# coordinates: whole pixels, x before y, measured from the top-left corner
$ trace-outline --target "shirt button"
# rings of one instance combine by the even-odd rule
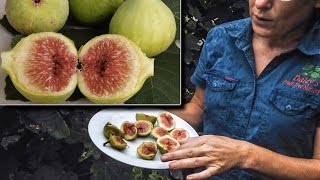
[[[291,105],[288,105],[284,108],[287,110],[291,110],[292,109]]]
[[[218,85],[215,83],[213,83],[213,87],[216,87]]]

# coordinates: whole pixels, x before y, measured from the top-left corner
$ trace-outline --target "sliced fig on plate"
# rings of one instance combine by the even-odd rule
[[[111,147],[116,148],[114,149],[122,150],[126,148],[127,147],[127,143],[124,141],[122,137],[114,135],[110,135],[109,139],[110,140],[103,144],[106,145],[108,143],[110,143]]]
[[[127,140],[134,140],[138,135],[138,131],[136,125],[133,123],[128,121],[124,121],[126,122],[123,122],[121,126],[121,130],[124,134],[124,139]]]
[[[166,136],[163,136],[157,139],[157,146],[160,152],[160,153],[164,154],[170,151],[171,150],[175,149],[180,146],[180,143],[175,139],[168,135],[164,135]]]
[[[163,112],[159,113],[159,114],[157,118],[157,122],[159,126],[167,130],[168,131],[170,131],[175,128],[175,122],[171,114],[167,112]]]
[[[93,102],[102,104],[107,103],[123,103],[138,92],[141,88],[145,81],[149,76],[153,76],[154,72],[154,60],[147,57],[133,42],[121,35],[109,34],[105,34],[96,37],[87,42],[80,50],[79,57],[81,64],[81,69],[79,75],[78,86],[83,95]]]
[[[170,133],[169,135],[175,139],[179,141],[185,140],[189,138],[189,134],[185,129],[181,128],[175,128],[177,129],[173,129]]]
[[[163,136],[168,134],[168,131],[165,129],[161,127],[157,127],[159,126],[155,127],[152,129],[151,134],[155,139],[157,139]]]
[[[137,122],[139,120],[145,120],[149,121],[153,124],[155,124],[157,120],[157,117],[152,115],[148,115],[143,113],[136,113],[136,118]]]
[[[149,121],[143,120],[138,120],[140,121],[136,121],[135,124],[137,128],[138,132],[138,135],[143,137],[148,136],[151,132],[153,128],[153,124]]]
[[[157,147],[156,143],[152,142],[143,142],[142,145],[141,143],[137,149],[137,152],[139,156],[143,159],[150,160],[154,159],[156,155],[158,150]]]
[[[110,135],[114,135],[119,136],[123,138],[124,138],[124,134],[123,131],[116,126],[109,122],[108,121],[106,125],[105,126],[107,127],[105,127],[109,132]]]
[[[9,76],[15,87],[21,94],[29,100],[35,103],[60,103],[68,99],[74,91],[77,85],[77,67],[78,61],[77,50],[72,40],[59,33],[49,32],[41,32],[32,34],[22,39],[12,50],[0,53],[2,61],[1,66]]]

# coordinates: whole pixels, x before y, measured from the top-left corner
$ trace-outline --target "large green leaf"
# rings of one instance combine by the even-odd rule
[[[167,104],[180,105],[181,101],[180,78],[180,49],[173,43],[166,51],[155,57],[155,63],[154,76],[147,79],[142,88],[136,95],[126,102],[126,104]],[[70,18],[59,32],[73,40],[78,50],[87,42],[94,37],[102,34],[106,34],[108,29],[108,22],[104,25],[94,27],[81,25]],[[177,31],[176,40],[180,40],[180,1],[176,0],[162,0],[173,12],[177,25]],[[7,100],[16,100],[27,101],[14,87],[9,77],[7,77],[5,91]],[[2,20],[0,20],[1,25],[14,35],[12,41],[12,47],[24,36],[17,34],[7,21],[5,15]],[[77,89],[67,101],[76,101],[84,97],[78,89]]]

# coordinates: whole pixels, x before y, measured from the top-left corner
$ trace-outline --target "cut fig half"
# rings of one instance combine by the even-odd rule
[[[146,79],[154,74],[154,59],[149,59],[133,42],[121,35],[109,34],[105,34],[94,38],[87,42],[80,50],[79,57],[81,64],[81,69],[78,78],[78,86],[83,95],[93,102],[102,104],[109,103],[123,103],[138,92],[140,90]]]
[[[115,149],[122,150],[123,150],[127,147],[127,143],[122,139],[122,137],[115,135],[110,135],[109,139],[110,140],[103,144],[104,146],[108,143],[110,143],[111,147]]]
[[[143,159],[150,160],[154,159],[156,155],[158,150],[157,147],[156,143],[152,142],[143,142],[142,145],[141,143],[137,149],[137,152],[139,156]]]
[[[142,113],[136,113],[136,119],[137,121],[141,120],[145,120],[149,121],[153,124],[155,124],[157,120],[157,117],[155,116]]]
[[[157,146],[160,152],[160,153],[164,154],[170,151],[171,150],[175,149],[180,146],[180,143],[175,139],[168,135],[164,135],[166,136],[163,136],[157,139]]]
[[[121,126],[121,130],[124,134],[124,139],[130,141],[130,140],[134,140],[138,135],[138,131],[136,126],[135,124],[128,121],[124,121],[126,122],[123,122]]]
[[[173,129],[170,133],[169,135],[175,139],[179,141],[181,141],[185,140],[189,138],[189,134],[185,129],[181,128],[175,128],[177,129]]]
[[[77,50],[72,40],[59,33],[49,32],[44,32],[40,33],[34,33],[22,39],[12,50],[1,53],[2,62],[1,67],[8,74],[16,89],[25,97],[29,100],[35,103],[60,103],[68,99],[74,91],[77,85],[77,67],[78,61]]]
[[[157,139],[163,136],[168,134],[168,131],[165,129],[161,127],[154,127],[152,130],[151,135],[156,139]]]
[[[149,121],[143,120],[138,120],[140,121],[136,121],[135,124],[137,128],[138,132],[138,136],[142,136],[143,137],[148,136],[151,132],[153,128],[153,124]]]
[[[168,131],[170,131],[175,128],[175,122],[171,114],[167,112],[163,112],[159,113],[159,114],[157,118],[157,122],[159,126],[167,130]]]

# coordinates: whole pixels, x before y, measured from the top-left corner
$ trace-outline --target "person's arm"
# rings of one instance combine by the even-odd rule
[[[250,144],[248,152],[247,159],[243,165],[243,168],[252,169],[267,175],[274,179],[315,179],[320,180],[320,128],[317,129],[314,141],[314,151],[312,159],[295,158],[282,155],[276,153],[261,147]]]
[[[238,140],[222,136],[211,135],[207,135],[191,138],[181,143],[181,146],[176,149],[165,154],[161,158],[162,161],[170,161],[169,166],[170,169],[178,169],[202,167],[206,167],[206,169],[198,173],[192,174],[187,176],[187,180],[194,179],[204,179],[227,171],[234,167],[254,170],[263,174],[273,179],[320,179],[320,128],[318,128],[314,140],[314,153],[312,159],[295,158],[282,155],[267,149],[242,140]]]
[[[196,127],[198,127],[202,121],[201,117],[203,113],[203,104],[204,90],[203,88],[199,88],[197,87],[194,94],[192,98],[188,103],[184,105],[182,109],[172,109],[168,111],[178,116],[188,122],[191,126]]]

